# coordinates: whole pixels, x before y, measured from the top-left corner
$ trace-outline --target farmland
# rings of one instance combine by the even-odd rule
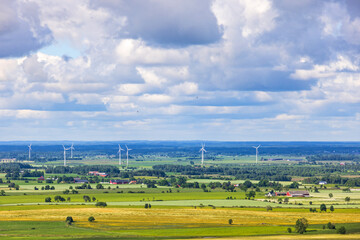
[[[53,151],[54,147],[49,147],[50,151],[39,151],[34,161],[20,161],[0,164],[2,170],[0,188],[0,236],[9,239],[163,239],[188,239],[210,237],[221,239],[283,239],[294,238],[317,239],[360,239],[360,205],[359,166],[356,155],[348,155],[347,145],[335,147],[344,150],[344,156],[334,156],[332,160],[314,155],[299,154],[301,151],[318,153],[319,149],[329,147],[319,146],[312,150],[300,147],[280,147],[271,145],[264,151],[268,152],[258,164],[253,163],[255,156],[248,154],[247,150],[234,152],[231,147],[223,149],[212,147],[211,152],[206,160],[204,167],[200,167],[198,149],[175,146],[157,149],[160,153],[155,154],[154,149],[148,152],[143,148],[131,155],[129,167],[118,165],[118,158],[110,153],[113,149],[104,147],[90,152],[86,151],[92,146],[80,146],[75,155],[77,160],[68,159],[68,166],[64,167],[62,162]],[[268,196],[269,192],[308,191],[311,197]],[[305,217],[309,224],[307,231],[302,235],[295,232],[295,221]],[[336,230],[327,228],[329,221],[337,227],[345,226],[347,233],[339,236]],[[3,150],[2,155],[24,158],[24,153],[19,151],[15,150],[7,152]],[[122,179],[134,183],[117,185],[109,184],[111,179]],[[89,170],[104,172],[106,176],[102,177],[89,174]],[[339,159],[353,158],[344,165],[339,166]],[[70,216],[74,219],[71,223],[64,221]],[[324,185],[320,185],[319,180],[328,182]],[[99,203],[105,203],[105,206],[94,206]],[[95,220],[90,222],[88,218],[92,216]],[[281,159],[273,162],[267,159]],[[285,159],[296,159],[289,162]],[[44,177],[41,181],[39,175]],[[43,145],[40,149],[46,149]]]

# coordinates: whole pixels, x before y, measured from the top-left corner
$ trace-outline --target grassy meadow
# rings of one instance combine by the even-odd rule
[[[252,200],[247,199],[246,193],[237,187],[235,193],[220,188],[212,189],[208,188],[206,192],[200,188],[182,188],[157,186],[157,188],[147,188],[146,184],[110,185],[107,179],[102,182],[104,189],[96,189],[96,184],[90,184],[93,189],[77,189],[78,194],[72,194],[70,190],[82,184],[71,183],[53,183],[39,182],[36,177],[25,180],[10,180],[19,186],[19,190],[11,189],[6,183],[0,184],[0,190],[5,191],[5,195],[0,197],[0,238],[9,239],[198,239],[208,238],[228,239],[360,239],[360,192],[356,189],[346,192],[330,184],[324,190],[317,185],[319,192],[312,191],[316,185],[302,184],[299,190],[309,189],[311,198],[289,198],[289,203],[280,203],[277,197],[264,197],[271,187],[261,187]],[[175,159],[159,156],[152,158],[146,156],[141,159],[131,159],[130,166],[146,169],[157,164],[189,164],[189,160],[182,158]],[[227,156],[219,155],[213,160],[205,161],[206,166],[247,164],[254,163],[255,156]],[[69,165],[95,165],[100,163],[106,165],[117,165],[117,159],[110,159],[99,156],[80,160],[68,160]],[[243,184],[246,179],[234,180],[234,176],[210,176],[214,179],[202,179],[188,178],[187,183],[209,184],[211,182],[227,182],[226,178],[231,177],[231,184]],[[294,223],[300,218],[305,218],[310,222],[307,232],[302,235],[295,233]],[[336,230],[322,229],[329,222],[335,223],[336,227],[345,226],[348,234],[342,235],[336,234]],[[54,178],[58,176],[77,177],[85,177],[79,174],[70,173],[66,174],[46,174],[45,178]],[[270,164],[295,164],[283,161],[277,162],[258,162],[265,167]],[[162,179],[154,176],[135,176],[135,178],[144,178],[154,180]],[[70,226],[64,221],[69,215],[75,220]],[[95,207],[96,202],[107,202],[107,207]],[[62,161],[46,162],[46,165],[62,165]],[[64,202],[54,202],[55,196],[65,197]],[[320,206],[324,202],[327,207],[327,212],[320,212]],[[54,186],[56,190],[40,190],[47,185]],[[91,197],[91,202],[84,202],[84,195]],[[283,186],[288,186],[292,182],[280,181]],[[279,158],[283,156],[263,156],[267,158]],[[174,175],[179,176],[179,173],[165,173],[169,176]],[[94,222],[87,221],[90,216],[95,218]],[[316,208],[317,212],[310,212],[309,208]],[[51,202],[44,202],[47,197],[51,197]],[[5,173],[1,173],[0,178],[5,179]],[[151,208],[145,208],[145,204],[151,204]],[[335,208],[334,212],[329,211],[330,206]],[[350,197],[350,201],[346,202],[345,197]],[[70,189],[68,195],[63,192]],[[197,164],[200,159],[193,159]],[[251,180],[252,184],[260,181]],[[293,233],[287,232],[290,227]],[[228,223],[232,218],[232,224]]]

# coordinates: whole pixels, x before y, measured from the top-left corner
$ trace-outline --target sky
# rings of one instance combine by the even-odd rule
[[[92,140],[103,141],[130,140],[208,140],[231,141],[360,141],[360,0],[331,1],[305,0],[300,1],[278,0],[131,0],[63,0],[59,1],[37,0],[0,0],[0,141],[23,140]]]

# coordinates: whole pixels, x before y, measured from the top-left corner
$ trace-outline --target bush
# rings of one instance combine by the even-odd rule
[[[91,215],[88,219],[89,222],[91,222],[95,221],[95,218],[92,216]]]
[[[70,225],[74,222],[73,218],[70,216],[69,215],[66,219],[66,223]]]
[[[341,226],[337,231],[337,233],[342,234],[346,234],[346,228],[343,226]]]
[[[330,229],[335,229],[336,228],[335,225],[330,222],[327,224],[327,228]]]
[[[46,197],[45,200],[45,202],[51,202],[51,197]]]
[[[107,205],[107,203],[105,202],[97,202],[95,205],[95,206],[100,207],[106,207]]]
[[[272,208],[269,204],[266,208],[267,211],[272,211]]]
[[[290,233],[292,233],[292,229],[291,228],[287,228],[287,232]]]
[[[233,222],[233,220],[231,219],[229,219],[228,222],[231,226]]]

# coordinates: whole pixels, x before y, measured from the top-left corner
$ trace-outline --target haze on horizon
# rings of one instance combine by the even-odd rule
[[[141,1],[109,0],[48,1],[44,0],[0,0],[0,141],[23,140],[177,140],[274,141],[359,141],[360,131],[360,2],[356,0],[334,1],[306,0],[302,1],[268,0],[186,0],[180,1],[158,0]]]

